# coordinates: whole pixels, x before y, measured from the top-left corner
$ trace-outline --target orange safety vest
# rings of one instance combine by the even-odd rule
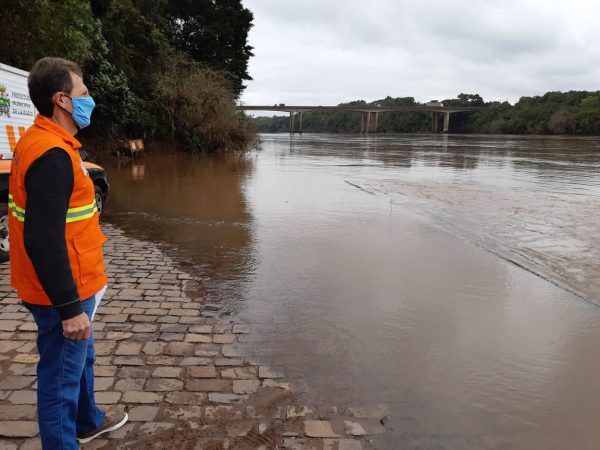
[[[107,283],[104,267],[102,245],[106,239],[99,226],[99,216],[95,201],[94,186],[79,154],[80,143],[69,133],[46,117],[38,115],[33,124],[17,143],[12,161],[9,185],[9,226],[11,282],[21,299],[28,303],[43,305],[52,304],[41,284],[24,246],[24,224],[27,218],[26,204],[27,194],[25,187],[25,176],[30,166],[50,149],[58,147],[65,150],[70,157],[73,166],[74,182],[67,213],[65,236],[70,264],[79,295],[82,300],[89,298],[101,290]]]

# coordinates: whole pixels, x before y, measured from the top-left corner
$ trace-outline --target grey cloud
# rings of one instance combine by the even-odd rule
[[[413,96],[420,100],[452,97],[461,92],[477,92],[487,98],[516,100],[523,95],[531,95],[559,89],[597,89],[600,34],[600,6],[586,0],[574,0],[568,3],[555,0],[455,0],[451,2],[439,0],[345,0],[306,0],[302,2],[267,0],[246,0],[245,4],[255,13],[255,25],[249,38],[256,54],[250,64],[250,72],[254,79],[248,86],[243,99],[247,103],[337,103],[359,98],[372,100],[386,96]]]

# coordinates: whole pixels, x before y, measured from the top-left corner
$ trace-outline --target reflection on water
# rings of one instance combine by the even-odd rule
[[[598,227],[593,220],[600,194],[598,142],[592,139],[562,139],[437,136],[305,136],[264,135],[262,152],[245,157],[145,158],[135,173],[130,166],[108,168],[112,189],[107,217],[133,234],[168,243],[205,279],[211,295],[224,299],[243,320],[257,324],[257,332],[244,339],[245,352],[305,382],[312,401],[343,406],[386,401],[393,410],[388,432],[374,439],[380,449],[596,449],[600,438],[596,423],[600,415],[600,397],[595,395],[600,374],[600,359],[594,357],[600,334],[600,309],[532,273],[532,271],[592,298],[598,296]],[[515,254],[527,262],[528,272],[509,262]]]
[[[168,244],[180,261],[203,274],[206,289],[214,293],[215,284],[211,280],[239,279],[252,271],[252,253],[248,248],[250,244],[250,213],[242,188],[244,181],[253,169],[254,162],[252,157],[241,155],[223,157],[195,158],[178,156],[144,158],[133,163],[128,162],[106,163],[111,190],[105,219],[116,223],[126,231],[143,238]],[[219,296],[225,295],[219,284]]]

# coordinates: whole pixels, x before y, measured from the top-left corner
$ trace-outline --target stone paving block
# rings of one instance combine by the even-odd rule
[[[106,323],[122,323],[127,321],[128,315],[124,314],[117,314],[115,315],[104,315],[102,316],[102,320]]]
[[[215,360],[215,366],[240,366],[244,363],[242,359],[234,358],[219,358]]]
[[[107,391],[102,392],[96,392],[95,395],[96,402],[99,404],[103,404],[107,405],[116,404],[118,403],[121,397],[121,392]]]
[[[16,331],[21,323],[21,321],[9,320],[0,320],[0,331]]]
[[[223,345],[221,349],[221,351],[224,357],[231,358],[238,358],[242,356],[240,351],[236,348],[231,345]]]
[[[187,371],[190,377],[197,378],[216,378],[218,374],[214,366],[202,366],[198,367],[188,367]]]
[[[146,361],[147,364],[152,365],[159,365],[172,366],[177,364],[179,359],[174,356],[159,355],[155,356],[149,356]]]
[[[29,438],[24,440],[19,448],[19,450],[42,450],[41,445],[40,439],[38,438]]]
[[[150,378],[150,375],[153,368],[145,366],[146,367],[127,366],[129,367],[120,367],[118,370],[118,377],[126,379],[135,378],[139,378],[143,379]]]
[[[143,312],[151,316],[163,316],[168,314],[168,311],[162,309],[158,309],[154,308],[156,309],[148,309]]]
[[[159,408],[156,406],[148,406],[145,405],[141,406],[137,406],[129,410],[128,414],[131,421],[136,422],[149,422],[154,421],[158,412]]]
[[[132,332],[135,333],[151,333],[155,332],[158,328],[158,324],[143,324],[137,323],[139,324],[135,324],[132,328]]]
[[[132,322],[141,323],[155,323],[158,318],[157,316],[143,315],[134,315],[136,314],[129,316],[129,320]]]
[[[31,341],[35,340],[37,337],[37,333],[31,332],[26,332],[20,331],[14,334],[12,339],[20,340]]]
[[[166,392],[182,390],[183,388],[183,383],[181,380],[173,379],[151,379],[146,382],[146,386],[145,390],[147,391]]]
[[[12,392],[8,398],[8,401],[14,404],[22,404],[33,405],[37,404],[37,394],[35,390],[17,390]]]
[[[37,331],[37,327],[36,323],[32,321],[27,321],[29,322],[24,322],[23,324],[19,326],[19,330],[24,331]]]
[[[17,348],[16,351],[20,353],[28,353],[28,354],[34,351],[37,351],[37,345],[35,341],[29,341],[31,342],[27,342],[23,345]]]
[[[214,403],[231,404],[241,403],[247,400],[249,396],[245,395],[229,394],[224,393],[210,392],[208,396],[209,401]]]
[[[232,327],[231,325],[223,324],[215,324],[213,327],[213,333],[220,334],[228,333],[231,329]]]
[[[162,419],[165,420],[179,420],[198,419],[203,416],[202,407],[194,405],[188,405],[184,406],[172,406],[165,409]]]
[[[114,390],[117,391],[122,392],[143,390],[145,382],[146,382],[146,378],[127,378],[125,379],[121,379],[116,382],[114,386]]]
[[[170,342],[166,350],[166,354],[174,356],[189,356],[193,355],[195,350],[195,346],[191,343],[183,342]]]
[[[0,405],[0,421],[9,421],[13,420],[24,421],[37,421],[36,405],[14,405],[16,404],[6,405]]]
[[[177,323],[164,323],[160,325],[160,330],[161,332],[170,333],[186,333],[188,329],[188,326]]]
[[[157,378],[178,378],[181,374],[183,368],[177,367],[163,366],[165,367],[159,367],[152,372],[152,377]]]
[[[192,333],[207,334],[211,334],[213,329],[213,325],[191,325],[188,330]]]
[[[94,381],[94,389],[98,391],[105,391],[109,389],[114,383],[114,377],[105,377],[95,376]]]
[[[0,439],[0,450],[17,450],[18,447],[16,443],[15,442],[7,441],[9,440]]]
[[[195,317],[181,316],[178,321],[180,324],[184,324],[192,326],[204,323],[205,321],[203,318],[199,317]]]
[[[229,379],[257,379],[256,367],[246,366],[244,367],[234,367],[221,370],[221,377]]]
[[[183,341],[185,337],[185,334],[181,333],[161,333],[159,339],[163,341],[169,342],[178,341]]]
[[[163,342],[148,342],[144,345],[143,349],[143,353],[147,355],[158,355],[162,354],[167,345],[167,343]]]
[[[14,363],[9,366],[8,371],[15,375],[25,375],[36,376],[36,364],[26,364]]]
[[[332,438],[343,437],[333,431],[331,423],[327,421],[312,420],[308,420],[304,422],[304,429],[306,436],[310,437],[321,438]]]
[[[178,323],[178,317],[172,316],[166,315],[168,316],[161,316],[157,321],[157,322],[162,324],[163,323],[175,324]]]
[[[232,380],[206,379],[191,379],[186,381],[186,389],[190,391],[203,392],[220,392],[224,393],[228,392],[232,392]]]
[[[110,376],[114,376],[117,370],[118,369],[114,366],[100,365],[94,367],[94,372],[95,376],[104,376],[106,377]]]
[[[207,334],[202,334],[188,333],[185,337],[185,342],[194,343],[211,343],[212,341],[212,336]]]
[[[112,341],[111,341],[98,340],[94,342],[94,350],[97,356],[102,356],[110,354],[115,347],[116,343]]]
[[[0,436],[7,437],[35,437],[39,431],[37,422],[33,421],[0,421]]]
[[[125,391],[123,394],[122,401],[128,403],[154,404],[159,403],[162,398],[162,395],[153,392],[137,391]]]
[[[24,345],[24,343],[23,342],[11,341],[7,340],[4,340],[0,341],[0,353],[7,353],[16,349]]]
[[[215,357],[219,355],[219,351],[216,349],[204,347],[201,346],[203,345],[197,345],[195,348],[194,354],[195,356],[211,358],[211,357]]]
[[[200,405],[204,403],[207,397],[205,393],[193,392],[177,391],[175,392],[170,392],[166,395],[165,400],[167,403],[177,405]]]
[[[7,376],[0,379],[0,390],[11,390],[24,389],[32,385],[35,381],[35,377],[31,376]]]
[[[236,338],[235,335],[225,334],[216,334],[214,335],[213,336],[213,342],[219,344],[230,344],[234,342]]]
[[[212,359],[208,358],[194,357],[185,357],[181,360],[180,365],[183,366],[204,366],[212,364]]]
[[[134,356],[140,354],[142,346],[142,343],[133,342],[124,342],[119,344],[118,348],[114,352],[115,355],[121,355]]]
[[[12,359],[12,361],[16,363],[31,364],[36,364],[39,360],[39,355],[37,354],[16,354]]]
[[[233,394],[251,394],[257,391],[259,387],[259,380],[233,380]]]
[[[118,341],[130,339],[133,335],[133,334],[134,333],[130,332],[111,331],[106,333],[105,338],[108,341]]]
[[[140,366],[144,365],[144,361],[141,358],[132,356],[118,356],[114,358],[114,364],[118,365],[127,366]]]
[[[344,421],[345,430],[346,434],[354,436],[363,436],[367,434],[365,430],[361,424],[357,422],[349,421]]]

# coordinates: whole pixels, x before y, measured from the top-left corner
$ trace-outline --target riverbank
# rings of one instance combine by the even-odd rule
[[[354,408],[314,407],[303,402],[302,392],[293,381],[285,379],[284,375],[243,356],[237,346],[251,337],[254,327],[221,316],[222,305],[210,298],[203,297],[193,276],[177,268],[176,262],[164,254],[156,244],[130,238],[113,225],[103,225],[109,240],[104,250],[110,286],[94,320],[96,344],[96,383],[97,401],[104,408],[126,407],[131,421],[118,431],[82,447],[88,449],[122,449],[145,448],[170,449],[240,449],[355,450],[372,448],[367,436],[382,432],[390,409],[384,405],[373,405]],[[9,285],[9,264],[1,264],[0,270],[0,448],[26,450],[39,448],[35,406],[36,327]]]

